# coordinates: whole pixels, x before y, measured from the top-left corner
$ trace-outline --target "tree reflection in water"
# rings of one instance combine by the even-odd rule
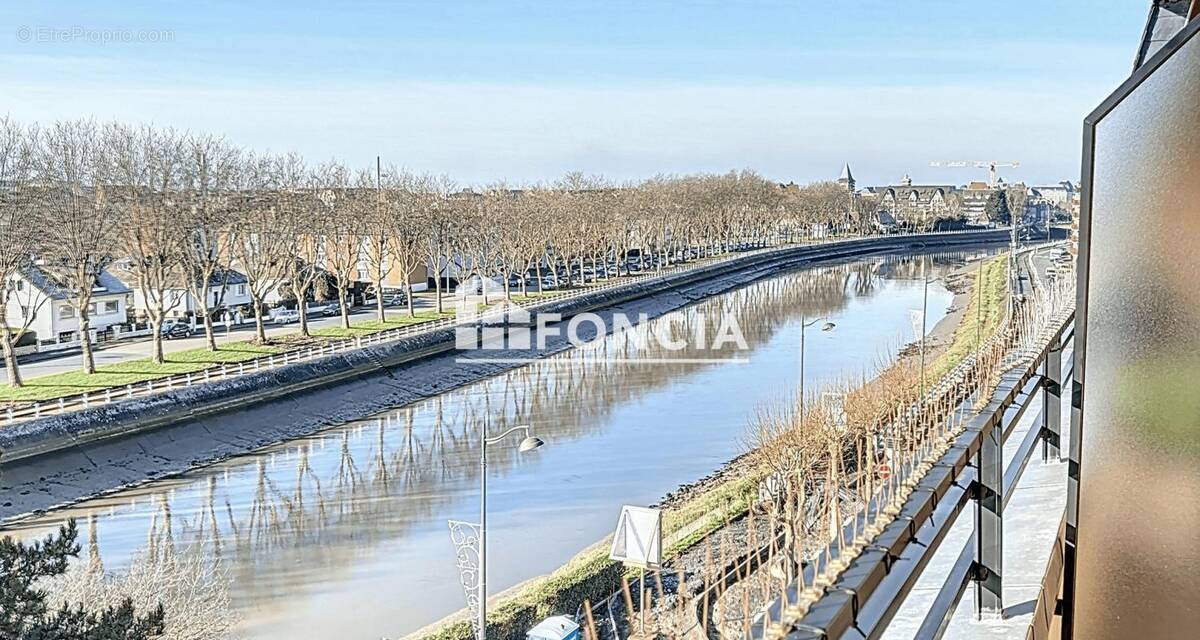
[[[722,364],[696,360],[738,357],[737,346],[703,350],[691,338],[701,321],[712,333],[725,317],[735,319],[752,354],[801,317],[835,316],[856,299],[871,298],[885,280],[921,278],[923,262],[941,269],[964,262],[970,255],[958,252],[914,257],[884,257],[795,272],[756,282],[654,319],[645,325],[383,414],[161,482],[100,499],[21,525],[32,534],[69,515],[96,514],[106,567],[119,567],[133,543],[106,544],[106,531],[123,541],[136,540],[130,528],[146,527],[153,544],[198,545],[233,573],[233,602],[243,602],[239,588],[253,584],[254,600],[291,597],[318,573],[323,583],[352,571],[357,557],[384,543],[391,544],[443,514],[444,507],[478,484],[478,447],[483,434],[538,420],[540,436],[555,442],[584,438],[606,428],[612,412],[677,381]],[[507,474],[530,462],[510,449],[497,449],[489,463],[492,473]],[[687,342],[683,350],[671,351],[646,335],[653,330]],[[653,376],[635,374],[647,366],[640,360],[655,360]],[[173,509],[170,519],[160,511]]]

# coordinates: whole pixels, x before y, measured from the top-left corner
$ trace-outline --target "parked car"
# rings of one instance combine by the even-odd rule
[[[306,305],[306,313],[309,315],[318,315],[326,317],[332,317],[338,315],[339,311],[338,305],[333,303],[323,303],[319,304]]]
[[[300,317],[299,311],[294,309],[279,309],[272,315],[272,322],[275,324],[287,324],[300,321]]]
[[[191,336],[192,330],[190,325],[180,322],[167,322],[162,325],[160,332],[161,336],[166,339],[185,338]]]
[[[407,303],[407,296],[403,293],[397,293],[385,296],[384,301],[384,306],[400,306]]]

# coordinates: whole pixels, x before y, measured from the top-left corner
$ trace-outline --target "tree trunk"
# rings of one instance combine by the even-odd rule
[[[23,386],[13,342],[13,335],[7,321],[0,312],[0,344],[6,364],[7,378],[8,387],[17,388]]]
[[[382,277],[378,275],[374,283],[376,296],[376,309],[378,321],[382,324],[386,323],[386,315],[383,296]]]
[[[216,351],[215,336],[212,320],[212,311],[208,301],[210,290],[208,283],[211,273],[204,273],[202,283],[197,285],[198,289],[191,291],[190,293],[196,301],[198,310],[197,313],[202,319],[201,321],[204,327],[206,348],[210,351]]]
[[[164,312],[161,309],[150,312],[150,320],[152,336],[152,351],[151,358],[154,363],[160,365],[164,362],[162,329]]]
[[[345,289],[339,286],[338,291],[339,304],[341,319],[341,324],[343,329],[350,329],[350,323]]]
[[[441,274],[436,272],[434,276],[435,286],[436,310],[439,315],[443,313],[443,305],[441,291]],[[410,315],[412,312],[411,296],[409,296],[409,305]]]
[[[412,284],[411,281],[406,281],[405,285],[406,291],[406,304],[408,313],[410,318],[415,318],[415,315]],[[439,306],[438,313],[440,314],[441,311],[440,306],[440,295],[439,298]]]
[[[264,321],[262,315],[262,303],[258,296],[252,292],[251,294],[253,309],[255,320],[255,342],[261,344],[266,342]]]
[[[83,366],[83,370],[85,374],[91,374],[95,373],[95,364],[90,341],[90,320],[87,310],[87,301],[83,300],[79,312],[79,332]]]
[[[295,291],[292,292],[297,295],[297,309],[301,335],[308,338],[310,335],[308,324],[306,309],[306,300],[303,294]]]
[[[215,336],[211,315],[211,313],[206,307],[202,309],[203,317],[202,315],[205,334],[206,347],[210,351],[216,351]]]

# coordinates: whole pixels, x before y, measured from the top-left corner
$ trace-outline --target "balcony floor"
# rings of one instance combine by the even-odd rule
[[[1045,570],[1066,505],[1067,468],[1065,445],[1069,441],[1070,411],[1069,395],[1065,394],[1061,403],[1062,459],[1042,462],[1040,444],[1035,450],[1005,510],[1003,546],[1003,580],[1004,616],[986,615],[977,621],[974,611],[974,586],[969,584],[952,617],[944,638],[955,640],[972,640],[980,638],[1001,638],[1024,639],[1029,627]],[[973,502],[960,515],[884,634],[884,640],[905,640],[914,638],[947,575],[969,538],[973,528]],[[1042,408],[1040,400],[1031,404],[1004,446],[1005,469],[1010,464],[1015,453]],[[1071,350],[1069,345],[1063,352],[1063,361],[1067,363]]]

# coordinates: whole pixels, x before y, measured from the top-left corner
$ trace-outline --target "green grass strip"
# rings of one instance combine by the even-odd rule
[[[221,345],[215,352],[203,347],[164,354],[164,363],[157,364],[146,358],[99,366],[94,374],[86,374],[81,371],[71,371],[26,379],[20,388],[0,387],[0,402],[26,402],[46,400],[120,387],[202,370],[217,364],[243,362],[267,355],[281,353],[281,348],[247,342],[235,342]]]

